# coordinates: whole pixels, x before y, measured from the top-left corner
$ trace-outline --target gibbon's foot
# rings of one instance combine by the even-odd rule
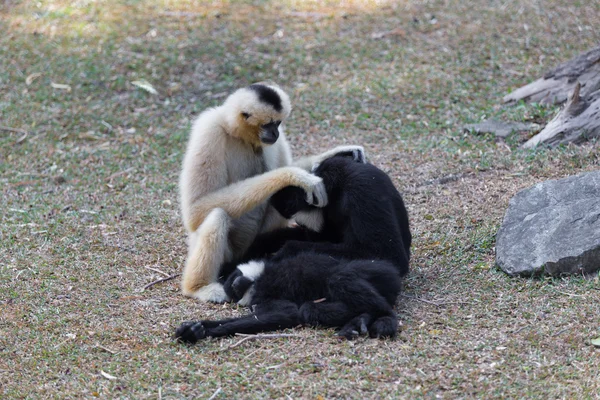
[[[228,295],[225,291],[222,284],[217,282],[213,282],[199,289],[195,292],[189,296],[200,300],[204,302],[223,303],[230,301],[230,299]]]
[[[368,326],[371,320],[371,316],[367,314],[363,314],[354,318],[345,325],[336,335],[345,338],[349,340],[357,338],[359,335],[363,336],[368,333]]]
[[[321,208],[326,206],[328,202],[327,192],[322,178],[312,174],[308,174],[307,181],[308,184],[303,188],[306,193],[306,202],[311,205]]]
[[[394,316],[384,316],[386,317],[381,317],[375,320],[369,328],[369,336],[373,338],[384,338],[388,337],[393,338],[396,336],[398,329],[398,319]]]
[[[206,338],[206,330],[201,322],[191,321],[183,322],[180,327],[176,330],[175,335],[175,339],[181,342],[186,343],[193,344],[202,339]]]

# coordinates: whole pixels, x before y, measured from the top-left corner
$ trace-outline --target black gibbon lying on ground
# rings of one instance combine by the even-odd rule
[[[223,105],[203,111],[194,122],[184,160],[180,179],[181,209],[184,223],[188,233],[188,254],[182,278],[182,289],[185,294],[203,301],[223,302],[227,300],[221,284],[217,282],[219,269],[222,264],[242,255],[258,234],[286,226],[288,222],[266,204],[269,197],[286,186],[293,185],[301,187],[310,201],[317,205],[323,205],[327,202],[325,189],[321,179],[309,173],[314,164],[340,153],[349,153],[359,160],[364,160],[364,150],[359,146],[342,146],[318,155],[292,162],[291,152],[282,128],[291,111],[290,99],[287,94],[276,85],[260,83],[236,91],[227,98]]]
[[[373,165],[358,163],[346,157],[334,157],[322,162],[314,173],[323,179],[328,195],[328,205],[317,210],[305,202],[302,190],[295,188],[287,188],[273,196],[271,202],[286,218],[293,214],[300,224],[308,216],[311,226],[320,226],[319,232],[312,232],[303,227],[286,229],[259,236],[249,251],[248,257],[277,251],[272,256],[240,265],[227,277],[224,287],[231,298],[242,300],[253,309],[252,314],[244,317],[213,321],[185,322],[176,330],[176,338],[190,344],[207,337],[229,336],[239,332],[248,334],[293,327],[299,324],[314,326],[341,327],[339,335],[349,338],[368,333],[372,337],[392,337],[396,334],[398,322],[393,308],[401,288],[401,279],[408,271],[411,240],[408,217],[402,198],[387,175]]]

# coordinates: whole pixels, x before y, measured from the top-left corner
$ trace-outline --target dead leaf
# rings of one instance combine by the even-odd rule
[[[62,84],[53,82],[51,82],[51,86],[56,89],[62,90],[66,90],[67,92],[71,92],[71,86],[66,84]]]
[[[109,380],[115,380],[118,378],[114,376],[107,373],[102,370],[100,372],[102,376]]]
[[[157,90],[147,81],[144,79],[140,79],[142,80],[138,80],[131,82],[134,86],[138,87],[154,95],[158,94]]]
[[[38,78],[43,74],[40,73],[34,73],[27,76],[26,81],[25,81],[28,86],[30,85]]]
[[[403,38],[406,37],[406,31],[400,28],[398,28],[393,30],[382,32],[375,32],[371,34],[371,38],[374,39],[381,39],[390,36],[399,36]]]

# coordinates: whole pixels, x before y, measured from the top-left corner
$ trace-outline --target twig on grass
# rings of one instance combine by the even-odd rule
[[[0,125],[0,130],[8,131],[11,132],[20,133],[26,135],[29,133],[29,132],[23,129],[10,127],[6,126]]]
[[[124,175],[135,170],[135,168],[133,167],[131,167],[125,170],[114,173],[105,179],[106,181],[110,181],[115,178],[119,176]]]
[[[552,337],[556,337],[565,332],[571,329],[572,328],[569,327],[562,329],[552,335]]]
[[[171,280],[182,275],[181,273],[177,273],[177,274],[170,275],[164,278],[159,279],[148,284],[141,290],[144,291],[149,288],[157,284],[167,281]]]
[[[530,325],[526,325],[513,332],[513,334],[517,334],[526,329],[530,328],[532,326]]]
[[[556,290],[556,292],[566,295],[570,297],[585,297],[585,295],[574,294],[572,293],[565,292],[558,290]]]
[[[99,344],[96,344],[95,347],[102,350],[114,355],[118,353],[117,352],[110,349]]]
[[[158,269],[152,267],[146,266],[143,267],[150,270],[151,270],[160,274],[164,276],[168,277],[171,276],[167,273]]]
[[[403,297],[419,301],[439,307],[451,304],[463,304],[472,305],[474,304],[470,302],[456,301],[442,301],[436,302],[417,297],[404,294],[401,294]]]
[[[223,388],[219,387],[208,400],[214,400],[219,393],[220,393],[222,389]]]
[[[281,338],[292,337],[301,337],[300,335],[294,334],[255,334],[257,335],[250,334],[246,334],[236,333],[236,336],[241,336],[244,338],[239,341],[231,345],[223,350],[228,350],[237,347],[243,343],[250,340],[261,339]]]

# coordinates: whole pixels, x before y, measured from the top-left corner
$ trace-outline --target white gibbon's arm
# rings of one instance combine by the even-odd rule
[[[308,171],[312,171],[316,169],[320,163],[327,159],[340,154],[346,154],[358,162],[365,163],[366,159],[364,148],[362,146],[354,145],[348,145],[346,146],[338,146],[332,149],[318,155],[306,157],[296,161],[291,165],[293,165]]]
[[[301,168],[290,166],[276,169],[235,183],[205,195],[195,200],[191,206],[190,218],[186,221],[188,231],[195,231],[213,208],[222,208],[234,219],[239,218],[249,211],[268,200],[268,198],[278,191],[288,186],[296,186],[304,189],[307,195],[307,203],[320,207],[327,205],[327,194],[321,178],[312,174]]]

